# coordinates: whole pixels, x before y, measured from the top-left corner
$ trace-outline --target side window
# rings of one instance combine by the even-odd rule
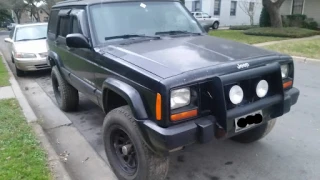
[[[13,38],[14,32],[16,28],[14,27],[10,32],[9,36],[12,40]]]
[[[200,13],[195,13],[195,17],[198,18],[202,18],[202,14]]]
[[[69,34],[70,28],[70,16],[62,16],[60,17],[59,26],[59,31],[58,35],[64,37],[65,37]]]
[[[75,17],[73,17],[72,20],[72,29],[71,33],[81,33],[80,27],[79,26],[79,22],[77,18]]]
[[[208,14],[204,13],[202,14],[203,18],[210,18],[210,16]]]
[[[50,14],[48,26],[48,32],[51,33],[56,34],[58,21],[58,12],[60,11],[56,10],[52,10]]]

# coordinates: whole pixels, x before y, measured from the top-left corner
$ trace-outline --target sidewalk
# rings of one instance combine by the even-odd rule
[[[35,114],[29,104],[22,92],[18,83],[15,79],[3,56],[0,53],[0,57],[2,56],[3,63],[5,64],[7,70],[8,70],[10,86],[0,87],[0,100],[12,99],[16,99],[18,101],[24,116],[27,121],[35,133],[36,137],[40,142],[41,143],[41,147],[46,151],[47,156],[47,160],[48,166],[52,173],[53,178],[59,180],[69,180],[71,179],[68,174],[60,160],[60,158],[53,149],[41,127],[38,123],[37,118]],[[5,148],[7,147],[3,147],[1,148]]]
[[[320,38],[320,35],[316,35],[316,36],[307,37],[303,38],[296,38],[284,40],[276,41],[265,42],[263,43],[253,44],[253,46],[261,47],[275,44],[289,42],[287,43],[292,42],[293,42],[305,40],[309,40],[316,39]]]

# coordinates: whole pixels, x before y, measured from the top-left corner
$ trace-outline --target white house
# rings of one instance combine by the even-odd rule
[[[258,24],[262,8],[262,0],[185,0],[185,6],[191,11],[201,11],[207,13],[212,16],[220,18],[220,26],[244,25],[250,25],[250,17],[246,13],[253,13],[253,20],[254,24]]]
[[[282,5],[280,11],[282,15],[300,14],[304,14],[305,15],[309,18],[313,18],[319,25],[320,27],[320,0],[286,0]]]

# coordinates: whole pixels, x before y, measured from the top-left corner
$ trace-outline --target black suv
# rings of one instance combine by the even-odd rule
[[[103,140],[106,153],[112,168],[119,179],[150,180],[164,179],[168,170],[168,153],[182,148],[193,143],[205,143],[213,139],[224,139],[229,138],[240,143],[249,143],[259,140],[271,131],[277,118],[290,111],[290,107],[297,102],[299,90],[293,87],[294,67],[292,57],[224,39],[208,36],[197,21],[179,1],[170,0],[142,1],[120,0],[84,0],[82,1],[65,1],[54,6],[51,12],[48,30],[48,39],[49,51],[48,62],[52,68],[52,84],[59,107],[66,112],[76,110],[79,102],[79,92],[83,93],[103,109],[106,115],[103,125]]]

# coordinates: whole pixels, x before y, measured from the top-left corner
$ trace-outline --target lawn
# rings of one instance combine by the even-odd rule
[[[315,39],[311,40],[304,40],[287,43],[281,43],[268,46],[264,46],[264,48],[284,53],[291,55],[298,56],[307,57],[311,58],[320,59],[320,39]]]
[[[47,164],[47,159],[46,154],[40,146],[40,144],[32,131],[31,127],[27,124],[18,104],[18,102],[14,99],[9,99],[7,100],[0,100],[0,163],[0,179],[3,180],[45,180],[52,179],[50,171]]]
[[[9,75],[5,66],[1,58],[1,55],[0,57],[0,87],[7,86],[9,86],[10,85],[9,80]]]
[[[228,39],[240,42],[250,44],[254,44],[266,42],[273,41],[284,40],[288,38],[273,37],[261,36],[257,36],[247,35],[243,34],[243,31],[233,30],[214,30],[216,31],[211,31],[210,30],[209,35]]]

